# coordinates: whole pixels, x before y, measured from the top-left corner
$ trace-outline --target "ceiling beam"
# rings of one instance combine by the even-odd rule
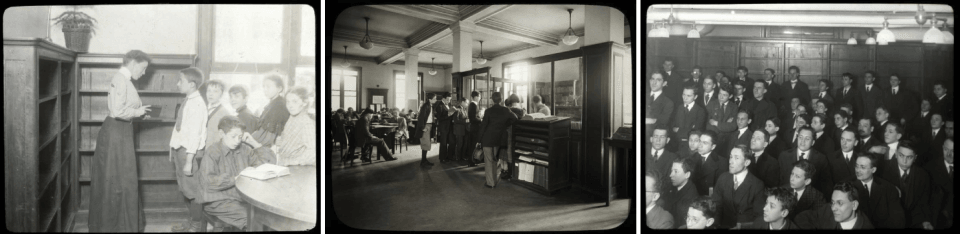
[[[650,6],[650,9],[681,9],[705,9],[728,10],[755,10],[778,11],[838,11],[881,12],[907,12],[916,13],[918,4],[726,4],[722,5],[712,4],[699,4],[695,5],[679,4],[674,5],[664,4],[658,4]],[[922,4],[925,12],[953,13],[953,8],[948,5],[942,4]]]
[[[433,44],[438,41],[442,40],[452,35],[452,31],[450,30],[448,25],[440,23],[433,22],[419,30],[407,38],[407,42],[411,48],[416,48],[421,49],[428,46]]]
[[[375,59],[377,64],[382,65],[389,64],[394,62],[403,57],[403,54],[402,49],[393,49],[386,51]]]
[[[365,35],[363,31],[358,31],[340,28],[333,31],[333,40],[336,40],[348,42],[359,42]],[[371,39],[375,46],[398,49],[408,47],[408,46],[405,40],[387,37],[371,36]]]
[[[460,11],[461,21],[466,21],[475,23],[483,21],[488,19],[508,9],[514,5],[462,5],[459,7]]]
[[[351,55],[346,55],[346,59],[350,62],[358,61],[362,61],[374,63],[376,62],[373,58],[367,57],[363,57]],[[335,53],[331,53],[331,57],[330,61],[334,64],[338,64],[343,60],[344,56],[344,54]]]
[[[434,22],[446,24],[451,24],[459,19],[458,12],[441,6],[423,5],[366,5],[370,7],[400,14]]]
[[[497,36],[503,38],[541,46],[557,46],[560,37],[552,34],[511,24],[511,23],[495,18],[488,18],[487,20],[476,23],[477,27],[476,31],[486,34]]]
[[[896,19],[887,19],[891,27],[919,27],[909,13],[885,14],[858,12],[840,14],[836,12],[827,12],[811,13],[791,11],[738,11],[734,14],[724,10],[688,10],[674,10],[674,16],[683,21],[694,21],[700,24],[756,25],[806,26],[835,27],[863,27],[880,28],[885,17],[904,17]],[[652,23],[656,20],[662,20],[670,15],[669,9],[649,10],[644,23]],[[949,25],[954,23],[953,15],[937,14],[937,18],[946,18]]]

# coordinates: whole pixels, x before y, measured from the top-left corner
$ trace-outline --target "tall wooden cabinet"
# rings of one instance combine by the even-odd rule
[[[75,52],[41,39],[33,38],[10,38],[4,37],[4,126],[5,216],[7,229],[17,232],[71,232],[77,214],[79,197],[78,180],[76,101],[77,90]]]

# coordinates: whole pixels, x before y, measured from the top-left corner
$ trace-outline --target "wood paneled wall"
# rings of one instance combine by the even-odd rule
[[[673,58],[676,71],[683,76],[688,77],[694,65],[702,66],[703,75],[713,75],[718,71],[723,71],[731,78],[735,77],[738,65],[748,67],[748,77],[756,79],[762,78],[764,69],[771,68],[775,70],[777,75],[774,81],[779,83],[785,81],[785,75],[790,66],[800,67],[800,79],[810,86],[812,96],[819,92],[819,79],[828,79],[832,81],[834,90],[842,86],[842,74],[846,72],[854,74],[858,78],[854,84],[861,83],[864,72],[872,70],[879,76],[876,82],[885,88],[889,86],[889,76],[894,73],[898,74],[904,87],[921,93],[924,98],[932,97],[932,85],[935,80],[943,80],[947,87],[953,87],[953,45],[925,45],[921,43],[897,43],[885,46],[846,45],[846,40],[825,40],[803,41],[788,39],[727,38],[722,39],[648,38],[647,43],[645,80],[650,73],[661,69],[662,61],[667,58]]]

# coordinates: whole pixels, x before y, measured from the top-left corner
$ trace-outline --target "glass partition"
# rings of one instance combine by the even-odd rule
[[[552,107],[553,105],[552,90],[551,63],[546,63],[536,64],[530,66],[530,83],[532,90],[528,98],[528,100],[533,98],[533,96],[540,95],[543,104]],[[534,109],[528,103],[528,110]]]
[[[581,57],[554,61],[554,108],[550,109],[553,115],[564,117],[570,117],[572,121],[581,121],[581,105],[583,90],[583,81],[580,70],[581,62]]]

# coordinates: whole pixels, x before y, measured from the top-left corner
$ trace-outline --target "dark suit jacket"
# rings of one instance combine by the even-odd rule
[[[831,230],[840,230],[841,228],[840,223],[835,221],[833,213],[830,206],[822,206],[814,210],[809,210],[798,214],[795,220],[796,224],[802,229]],[[867,212],[857,209],[857,220],[854,225],[853,229],[858,230],[865,230],[874,229],[873,223],[866,213]]]
[[[646,96],[646,117],[653,118],[657,119],[657,124],[662,124],[666,126],[670,126],[670,119],[673,113],[675,106],[674,102],[666,95],[666,91],[663,91],[655,100],[651,100],[649,92]],[[647,138],[652,135],[653,127],[655,127],[651,125],[647,125],[646,132]]]
[[[946,116],[952,116],[953,104],[953,95],[947,93],[943,99],[939,99],[936,97],[932,97],[933,101],[931,104],[931,111],[938,111]]]
[[[692,85],[697,88],[695,93],[699,96],[703,95],[704,90],[703,87],[703,83],[704,79],[700,78],[696,81],[694,81],[692,77],[686,81],[683,82],[683,86],[681,87],[685,87],[691,85]],[[717,90],[715,87],[715,91]]]
[[[856,147],[852,152],[850,161],[848,163],[843,156],[841,148],[827,155],[828,162],[830,166],[833,179],[836,183],[843,181],[854,180],[856,177],[855,171],[856,163],[857,152]]]
[[[827,190],[832,191],[833,184],[832,177],[828,163],[824,155],[812,148],[811,148],[806,156],[814,165],[817,172],[812,180],[811,185],[818,190],[828,191]],[[785,184],[789,182],[789,177],[793,168],[793,163],[797,162],[798,154],[798,150],[795,148],[782,152],[778,160],[780,163],[780,180],[781,184]]]
[[[699,195],[697,191],[698,189],[692,181],[689,181],[682,189],[678,190],[676,188],[672,188],[668,196],[664,199],[667,203],[666,207],[668,207],[675,220],[681,220],[674,223],[676,228],[685,224],[688,209],[691,203],[697,199]]]
[[[761,179],[763,183],[764,188],[775,187],[780,185],[779,180],[780,179],[779,174],[780,172],[779,163],[776,158],[773,158],[769,152],[764,151],[755,162],[751,163],[748,167],[749,173]]]
[[[430,113],[433,109],[429,102],[425,102],[421,105],[417,119],[416,128],[413,134],[412,139],[420,139],[424,130],[426,122],[430,115]],[[430,135],[431,133],[431,138],[436,136],[435,131],[431,130]],[[434,129],[437,127],[435,120],[431,128]],[[433,117],[436,118],[436,116]]]
[[[791,210],[787,217],[789,219],[795,219],[797,215],[803,212],[803,211],[814,210],[822,206],[829,206],[828,199],[818,190],[807,184],[802,194],[795,205],[794,210]],[[787,184],[786,188],[791,188]],[[792,188],[791,191],[795,192]]]
[[[938,151],[942,151],[943,142],[945,141],[946,137],[945,129],[945,125],[939,129],[936,136],[932,136],[932,130],[928,127],[926,132],[921,134],[922,143],[925,147],[919,152],[924,155],[928,155],[931,153]],[[922,161],[927,161],[930,159],[926,159]]]
[[[814,149],[818,151],[819,152],[833,152],[837,150],[837,146],[833,143],[836,141],[832,139],[829,134],[825,132],[820,137],[816,138],[812,147]]]
[[[861,84],[858,85],[858,89],[860,89],[860,97],[862,104],[860,114],[868,116],[875,116],[876,110],[879,106],[883,104],[883,97],[885,96],[885,92],[882,86],[878,85],[875,81],[872,87],[868,93],[865,85]]]
[[[676,153],[677,157],[686,159],[695,154],[696,154],[696,151],[691,151],[688,144],[681,144],[679,147],[679,148]]]
[[[908,228],[922,228],[922,222],[929,222],[933,223],[932,218],[935,214],[929,206],[931,190],[930,179],[928,173],[917,164],[913,164],[909,171],[905,180],[905,184],[901,183],[900,177],[899,166],[895,163],[889,163],[883,172],[883,178],[898,188],[900,193],[900,202],[904,210],[906,218],[906,224]]]
[[[749,147],[751,138],[753,133],[751,129],[747,127],[747,130],[743,134],[738,137],[739,132],[738,130],[728,133],[725,140],[726,145],[722,149],[718,145],[717,149],[728,154],[735,146],[739,144],[743,144]]]
[[[839,149],[841,145],[841,140],[843,129],[844,131],[847,127],[854,131],[855,137],[856,139],[856,130],[855,130],[853,125],[849,124],[848,124],[846,128],[841,129],[838,127],[834,128],[831,134],[830,133],[832,140],[833,138],[834,144],[836,149]]]
[[[718,206],[719,228],[732,228],[739,222],[751,222],[757,217],[762,217],[763,213],[762,209],[766,199],[764,195],[764,189],[763,182],[752,174],[748,173],[735,191],[734,188],[733,175],[728,172],[724,172],[717,180],[712,197],[714,201],[719,201]]]
[[[923,167],[928,173],[931,178],[931,193],[930,206],[932,214],[932,224],[938,229],[948,227],[952,225],[953,215],[953,209],[954,195],[953,191],[954,181],[947,169],[944,160],[942,156],[935,156],[926,164]]]
[[[737,106],[731,101],[728,102],[721,111],[721,103],[717,102],[711,102],[706,108],[708,116],[705,125],[707,130],[712,130],[720,134],[726,134],[736,130],[737,128],[736,118],[737,112]],[[716,120],[719,124],[716,126],[710,125],[709,120]]]
[[[827,106],[830,110],[834,110],[833,109],[832,103],[836,102],[830,91],[827,91],[824,95],[822,99],[827,101],[832,104],[830,105],[832,106]],[[817,92],[810,98],[815,99],[821,99],[820,95],[822,94],[819,92]],[[811,105],[811,107],[815,107],[815,105]],[[817,103],[812,103],[815,104]]]
[[[881,145],[886,145],[886,144],[882,142],[882,140],[876,137],[872,137],[864,143],[861,143],[862,139],[859,140],[856,149],[859,152],[868,152],[868,151],[872,146]]]
[[[855,119],[859,119],[862,113],[862,104],[860,99],[861,97],[859,89],[854,86],[850,87],[850,89],[845,96],[843,93],[844,86],[843,88],[842,86],[837,88],[834,96],[836,101],[834,104],[833,110],[840,110],[840,106],[845,103],[849,103],[853,107],[854,115]]]
[[[791,99],[795,97],[800,97],[801,103],[810,103],[811,100],[809,87],[806,83],[798,79],[797,83],[795,87],[791,87],[791,82],[788,78],[780,85],[782,90],[781,94],[783,97],[781,102],[781,106],[790,106]]]
[[[672,165],[673,160],[677,158],[676,154],[665,150],[666,149],[661,149],[659,158],[655,161],[651,153],[652,149],[651,147],[645,147],[646,149],[644,153],[645,165],[645,170],[657,170],[663,178],[668,178]]]
[[[473,136],[478,136],[481,120],[479,116],[479,109],[478,105],[474,102],[471,101],[468,107],[468,111],[469,127],[470,131]]]
[[[764,96],[764,100],[770,100],[775,106],[777,110],[779,110],[781,106],[782,102],[782,96],[781,92],[782,88],[778,83],[774,82],[770,82],[767,87],[767,91]]]
[[[750,110],[753,116],[752,117],[753,120],[750,125],[750,129],[755,129],[764,128],[766,119],[777,116],[777,112],[776,108],[773,103],[766,99],[758,100],[754,98],[751,98],[742,105],[741,104],[741,109],[745,109]]]
[[[703,160],[701,154],[697,153],[690,156],[688,159],[693,161],[696,166],[695,172],[693,177],[693,182],[696,186],[699,195],[708,195],[710,187],[714,187],[718,177],[723,172],[728,171],[728,161],[722,158],[725,158],[719,154],[721,153],[713,150],[709,155],[705,163]]]
[[[890,113],[890,119],[899,122],[900,119],[906,119],[908,123],[916,116],[910,114],[919,112],[920,103],[919,96],[914,92],[901,85],[899,87],[896,95],[892,94],[892,88],[888,88],[886,89],[883,101],[889,109]]]
[[[759,230],[770,230],[770,223],[768,223],[764,221],[762,216],[755,220],[751,226],[745,227],[742,229]],[[785,223],[781,230],[799,230],[800,228],[793,222],[789,220],[791,219],[785,219],[784,221]]]
[[[750,78],[747,76],[745,76],[745,80],[742,80],[734,74],[734,75],[735,76],[730,78],[731,84],[732,86],[732,82],[737,81],[741,81],[745,89],[744,94],[745,97],[754,98],[753,92],[754,84],[754,79]]]
[[[664,94],[672,100],[679,103],[679,100],[683,100],[681,98],[683,87],[683,80],[681,74],[674,68],[671,75],[661,69],[660,72],[662,74],[665,81],[668,81],[666,87],[663,87]]]
[[[931,113],[927,113],[925,117],[920,111],[912,115],[914,116],[908,124],[908,125],[905,129],[909,136],[917,139],[918,140],[922,140],[924,136],[924,133],[928,133],[925,135],[929,135],[931,130],[930,122],[931,118]]]
[[[650,212],[646,214],[646,223],[649,228],[654,229],[673,229],[675,225],[672,215],[668,212],[659,206],[655,206]]]
[[[860,202],[858,207],[872,220],[876,221],[877,228],[897,229],[901,229],[905,227],[905,220],[904,211],[899,201],[897,188],[889,182],[875,176],[873,179],[873,184],[869,195],[860,195],[860,199],[865,202]],[[857,187],[859,194],[868,194],[862,182],[858,180],[854,180],[855,187]]]
[[[711,103],[718,103],[719,101],[719,97],[718,99],[719,93],[719,89],[715,88],[712,93],[710,98],[709,103],[706,103],[706,98],[707,98],[705,93],[698,94],[698,95],[695,101],[696,104],[706,109],[710,102]],[[701,92],[705,92],[705,89],[704,91]]]
[[[873,121],[873,131],[871,135],[875,138],[879,139],[883,139],[883,133],[885,132],[885,128],[883,125],[893,120],[891,119],[887,119],[889,120],[882,123],[878,121],[874,120]]]
[[[506,146],[508,137],[506,129],[519,119],[512,111],[506,107],[499,105],[495,105],[486,109],[483,118],[479,131],[480,133],[480,142],[483,147],[491,147]]]
[[[673,128],[680,128],[675,134],[674,139],[685,139],[688,137],[690,130],[703,130],[706,117],[706,111],[701,107],[697,105],[693,105],[689,111],[681,104],[674,107],[676,108],[674,120],[671,126]]]
[[[779,160],[779,157],[782,152],[788,149],[787,143],[783,140],[784,138],[780,136],[778,136],[774,138],[774,140],[769,142],[764,152],[769,154],[775,158]]]
[[[449,108],[448,104],[443,103],[442,101],[438,101],[434,106],[436,107],[433,110],[436,112],[434,114],[436,118],[436,125],[438,126],[438,130],[442,133],[448,132],[452,130],[453,116],[448,113]]]
[[[355,127],[353,131],[354,135],[354,140],[356,141],[355,146],[359,147],[365,145],[367,141],[375,137],[370,131],[370,122],[363,118],[361,118],[356,121]]]

